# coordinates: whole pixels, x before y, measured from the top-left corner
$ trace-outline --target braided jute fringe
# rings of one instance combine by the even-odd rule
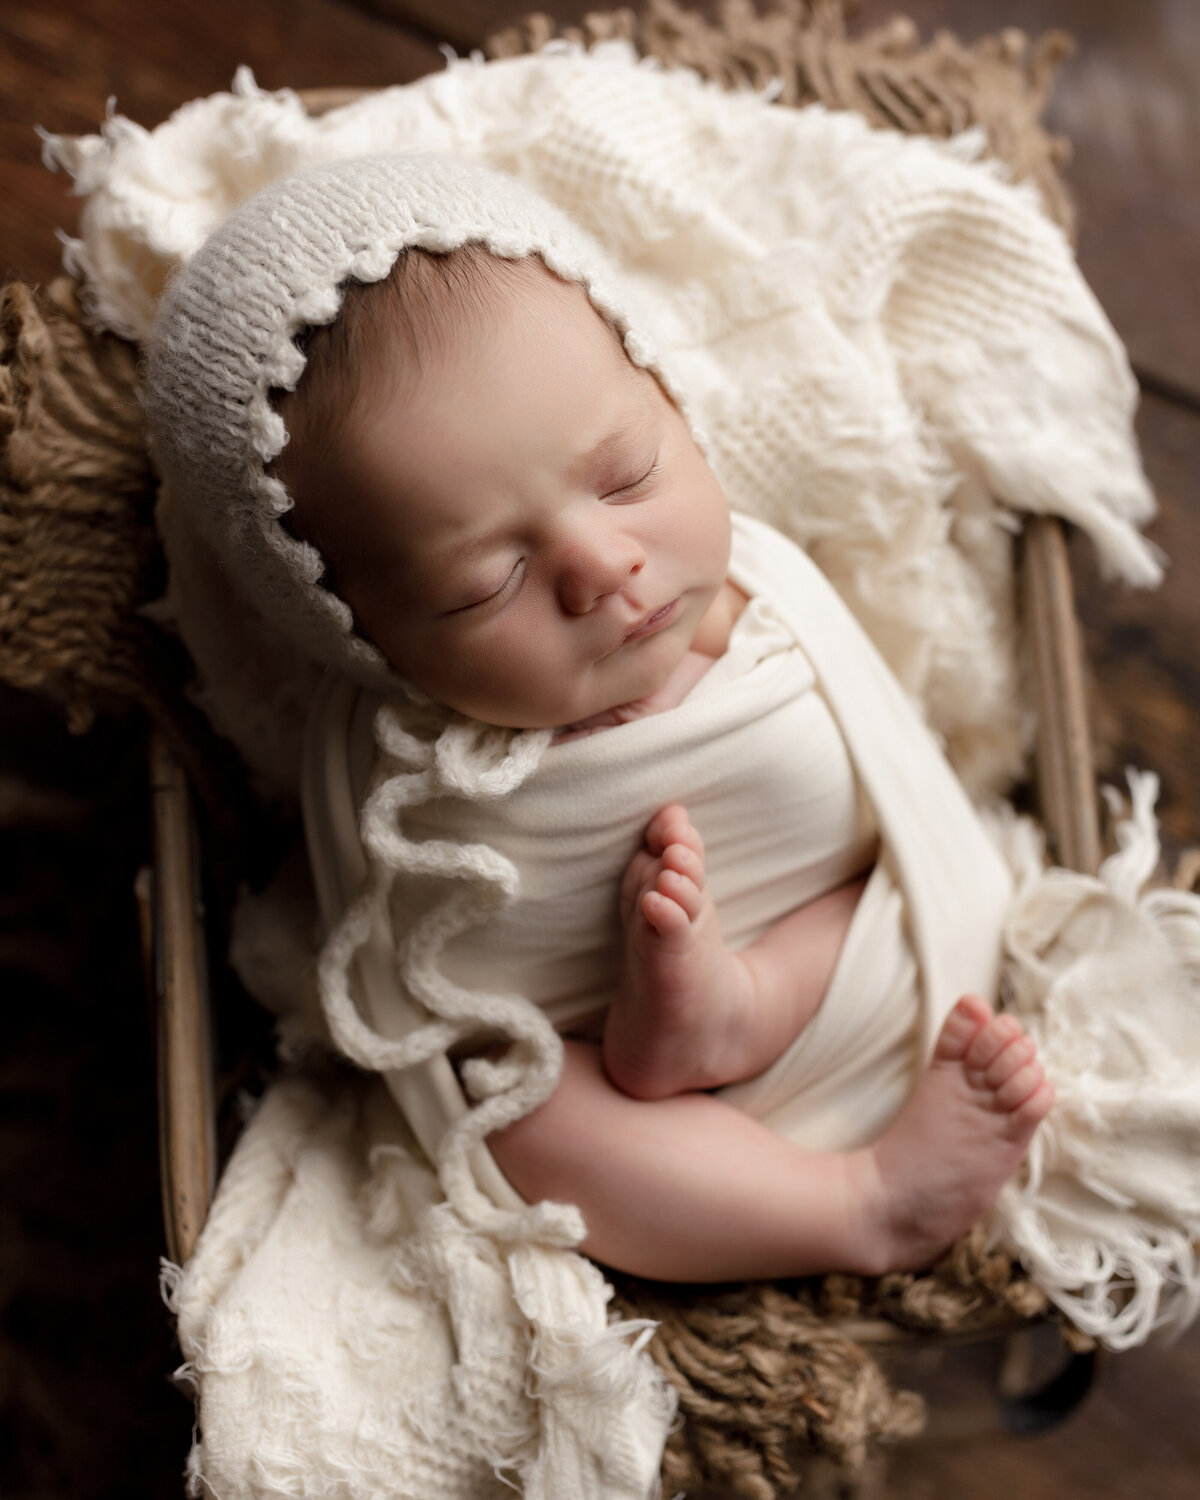
[[[894,1273],[878,1278],[838,1275],[781,1283],[751,1283],[734,1289],[670,1286],[616,1275],[614,1306],[623,1318],[650,1318],[660,1324],[648,1349],[678,1393],[684,1424],[669,1437],[662,1472],[665,1495],[708,1485],[740,1500],[774,1500],[791,1493],[815,1454],[845,1470],[859,1470],[878,1446],[918,1436],[924,1424],[924,1405],[914,1393],[893,1390],[872,1351],[850,1335],[866,1320],[882,1320],[919,1335],[989,1333],[1050,1314],[1047,1297],[1006,1253],[988,1248],[984,1226],[976,1225],[927,1273]],[[1076,1351],[1091,1343],[1064,1324],[1064,1339]]]
[[[747,1500],[769,1500],[796,1487],[799,1454],[821,1452],[843,1468],[859,1468],[866,1461],[869,1444],[911,1438],[923,1428],[924,1410],[919,1396],[893,1392],[873,1357],[819,1314],[803,1292],[766,1284],[735,1289],[643,1288],[629,1301],[621,1283],[616,1298],[623,1315],[628,1307],[660,1324],[649,1351],[679,1394],[684,1423],[670,1436],[662,1467],[663,1493],[671,1496],[705,1482]]]
[[[53,284],[49,306],[39,307],[30,288],[14,283],[0,292],[0,429],[5,439],[5,462],[0,482],[0,648],[4,677],[15,686],[47,692],[64,704],[71,727],[80,732],[90,725],[100,700],[140,698],[145,690],[145,628],[134,611],[161,586],[151,512],[153,491],[134,391],[134,351],[114,339],[95,341],[81,330],[70,283],[62,279]]]

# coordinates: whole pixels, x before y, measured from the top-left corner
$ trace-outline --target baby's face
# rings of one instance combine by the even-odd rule
[[[652,376],[634,366],[583,293],[531,265],[528,288],[415,370],[384,378],[382,399],[364,403],[334,455],[342,527],[354,527],[353,566],[330,556],[339,592],[353,608],[359,629],[380,648],[399,673],[451,708],[490,724],[525,728],[555,727],[643,697],[661,687],[679,663],[725,581],[730,545],[729,513],[721,488],[679,413]]]

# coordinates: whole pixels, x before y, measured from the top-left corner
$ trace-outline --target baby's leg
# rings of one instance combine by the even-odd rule
[[[875,1146],[844,1154],[808,1153],[710,1095],[693,1092],[658,1101],[637,1100],[618,1090],[607,1077],[597,1046],[568,1041],[565,1078],[546,1105],[488,1141],[503,1172],[530,1202],[548,1198],[578,1203],[589,1229],[584,1248],[596,1259],[635,1274],[666,1280],[714,1281],[810,1274],[833,1270],[873,1274],[925,1265],[979,1218],[1018,1163],[1053,1097],[1028,1040],[1009,1017],[994,1018],[982,1000],[966,999],[946,1021],[933,1064],[896,1122]]]
[[[734,955],[724,945],[713,900],[707,891],[703,845],[684,808],[674,803],[662,809],[648,824],[644,844],[626,871],[620,898],[625,941],[622,983],[605,1021],[604,1060],[612,1080],[625,1092],[642,1099],[661,1099],[687,1090],[712,1088],[755,1075],[771,1063],[804,1027],[822,999],[864,883],[855,881],[787,915],[751,946]]]

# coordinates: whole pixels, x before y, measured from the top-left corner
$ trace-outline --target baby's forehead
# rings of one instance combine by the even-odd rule
[[[571,376],[586,374],[597,395],[657,385],[654,377],[630,359],[619,331],[596,309],[583,285],[558,278],[537,256],[506,262],[486,254],[470,271],[485,267],[472,300],[444,296],[454,286],[443,268],[417,271],[399,312],[394,303],[373,309],[368,330],[374,341],[374,355],[366,357],[369,378],[359,380],[352,427],[373,422],[399,399],[417,405],[434,420],[447,414],[468,415],[466,391],[503,403],[510,388],[522,389],[539,367],[555,365]],[[538,417],[511,403],[511,421],[518,426]],[[361,316],[361,293],[348,311],[351,319]],[[489,374],[491,384],[481,383],[481,372]]]

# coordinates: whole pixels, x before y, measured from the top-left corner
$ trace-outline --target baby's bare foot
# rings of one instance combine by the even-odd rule
[[[606,1020],[604,1055],[607,1070],[618,1087],[641,1098],[658,1098],[727,1081],[719,1076],[719,1038],[728,1012],[747,983],[745,972],[724,946],[714,903],[706,888],[703,844],[684,808],[674,803],[662,809],[647,826],[644,844],[630,863],[622,885],[621,910],[624,933],[624,970],[621,985]]]
[[[976,996],[966,996],[958,1002],[944,1023],[930,1068],[892,1127],[867,1154],[877,1175],[875,1186],[883,1206],[880,1267],[889,1271],[925,1267],[981,1216],[1020,1163],[1037,1126],[1052,1106],[1055,1091],[1045,1077],[1034,1043],[1013,1015],[994,1015],[988,1003]]]

